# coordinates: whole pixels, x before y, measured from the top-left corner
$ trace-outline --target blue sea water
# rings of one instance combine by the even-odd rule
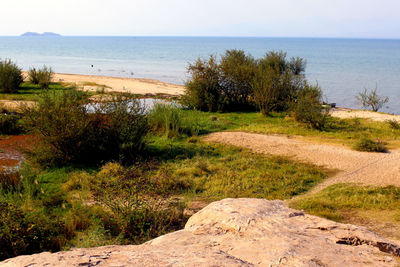
[[[221,55],[226,49],[243,49],[256,57],[262,57],[268,50],[281,50],[286,51],[289,57],[298,56],[307,60],[306,74],[309,81],[319,84],[329,102],[335,102],[340,106],[351,107],[355,108],[359,107],[354,96],[365,87],[374,88],[378,84],[378,93],[389,97],[390,101],[383,110],[391,113],[400,114],[400,40],[360,39],[324,39],[302,38],[249,38],[185,37],[0,37],[0,58],[9,58],[15,61],[25,70],[32,66],[41,66],[45,64],[52,67],[55,72],[100,75],[141,78],[151,78],[174,83],[183,84],[187,78],[186,69],[189,62],[193,62],[197,57],[206,57],[211,54]]]

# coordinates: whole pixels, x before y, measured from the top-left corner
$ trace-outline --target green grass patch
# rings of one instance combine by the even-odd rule
[[[50,84],[48,89],[41,89],[39,85],[36,85],[29,82],[26,82],[22,83],[20,88],[18,92],[12,93],[0,93],[0,99],[3,100],[7,100],[30,101],[38,101],[38,99],[40,95],[44,91],[55,91],[56,93],[60,93],[64,90],[68,90],[74,88],[74,86],[65,85],[61,83],[52,83]],[[87,94],[93,94],[95,93],[84,92]]]
[[[400,188],[392,186],[383,187],[361,186],[350,184],[337,184],[329,187],[315,194],[297,198],[289,202],[292,208],[305,210],[307,213],[333,220],[345,223],[349,223],[363,225],[388,237],[393,238],[400,238]]]
[[[202,143],[196,139],[182,140],[153,137],[149,146],[149,151],[165,160],[152,175],[159,176],[168,176],[170,180],[188,184],[183,192],[188,196],[205,198],[211,201],[228,197],[254,197],[272,199],[287,199],[306,191],[326,177],[326,173],[324,169],[307,164],[295,162],[281,157],[274,157],[255,154],[243,149],[223,145]]]
[[[400,136],[396,130],[392,129],[388,123],[382,122],[376,122],[365,119],[347,119],[329,118],[327,125],[322,131],[310,128],[303,124],[297,122],[290,118],[287,113],[272,113],[271,116],[264,116],[259,113],[252,112],[230,113],[217,113],[203,112],[187,110],[185,113],[188,121],[196,122],[198,130],[201,134],[227,130],[234,131],[241,131],[265,134],[273,134],[296,135],[307,137],[314,142],[329,143],[345,145],[352,148],[361,138],[370,138],[379,139],[388,144],[388,148],[400,148]]]

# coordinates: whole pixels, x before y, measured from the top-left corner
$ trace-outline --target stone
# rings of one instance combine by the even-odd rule
[[[226,199],[212,203],[191,217],[183,230],[171,233],[137,246],[111,246],[83,249],[76,249],[54,253],[46,252],[34,255],[21,256],[3,261],[0,266],[159,266],[369,266],[396,266],[397,262],[396,258],[400,255],[400,247],[398,242],[385,239],[363,227],[338,223],[304,213],[290,208],[282,201],[277,200],[271,201],[260,199]]]

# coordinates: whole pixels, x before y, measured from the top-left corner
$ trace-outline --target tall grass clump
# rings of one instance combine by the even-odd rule
[[[51,67],[43,66],[42,68],[38,69],[34,67],[30,68],[28,72],[28,78],[30,82],[36,85],[39,85],[41,89],[48,89],[54,74]]]
[[[0,92],[9,93],[13,93],[18,92],[19,89],[22,82],[23,82],[23,78],[21,70],[17,65],[10,60],[0,60]]]
[[[87,102],[82,93],[74,90],[70,90],[57,94],[53,92],[46,92],[42,94],[37,106],[24,108],[25,120],[37,140],[37,145],[28,155],[37,162],[45,165],[86,164],[97,164],[103,161],[114,160],[125,162],[133,161],[144,146],[144,137],[148,130],[148,126],[144,111],[137,100],[129,96],[122,96],[116,97],[109,101],[86,106]]]
[[[149,114],[149,123],[153,131],[164,134],[168,137],[179,137],[183,135],[191,136],[199,133],[197,125],[195,121],[190,121],[190,119],[184,111],[180,107],[175,104],[171,103],[156,103],[152,109]]]

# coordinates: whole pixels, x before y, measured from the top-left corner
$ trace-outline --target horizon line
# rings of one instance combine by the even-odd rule
[[[333,37],[327,36],[262,36],[250,35],[252,36],[238,35],[66,35],[60,34],[57,36],[23,36],[19,35],[0,35],[0,37],[21,37],[38,38],[43,37],[47,38],[68,37],[129,37],[133,38],[138,37],[158,37],[158,38],[162,37],[169,38],[167,37],[182,38],[268,38],[297,39],[349,39],[372,40],[400,40],[400,37],[354,37],[332,36]]]

